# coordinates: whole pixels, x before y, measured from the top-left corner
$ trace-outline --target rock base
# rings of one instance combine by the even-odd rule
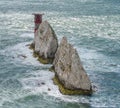
[[[31,43],[29,47],[29,49],[33,50],[33,57],[37,58],[38,61],[43,64],[52,64],[54,59],[55,58],[47,58],[41,57],[40,58],[39,53],[35,52],[35,48],[34,43]]]
[[[34,51],[33,54],[34,57],[37,58],[38,61],[43,64],[52,64],[53,63],[53,59],[55,58],[44,58],[39,56],[39,54]]]
[[[55,77],[53,79],[54,84],[57,85],[58,85],[60,92],[65,95],[86,95],[91,96],[93,92],[91,88],[91,90],[82,90],[80,89],[76,90],[72,90],[65,88],[63,84],[59,81],[58,77],[55,75]]]
[[[32,43],[29,45],[29,49],[34,50],[35,49],[35,45],[36,44]]]

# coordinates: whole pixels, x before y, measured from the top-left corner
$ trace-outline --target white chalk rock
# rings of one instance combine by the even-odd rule
[[[39,55],[39,56],[47,59],[48,58],[54,58],[56,51],[58,47],[58,41],[56,35],[54,31],[50,25],[47,21],[43,21],[40,25],[38,29],[35,34],[34,40],[35,48],[35,53],[36,51]]]
[[[91,91],[91,83],[89,78],[84,69],[82,65],[78,54],[76,50],[77,49],[74,49],[72,45],[68,43],[66,38],[64,36],[59,46],[55,55],[55,58],[53,64],[55,71],[56,75],[61,83],[63,84],[65,88],[72,90],[86,90]]]

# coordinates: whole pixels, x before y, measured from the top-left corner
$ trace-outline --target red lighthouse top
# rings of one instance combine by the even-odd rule
[[[39,26],[42,22],[42,15],[43,15],[45,14],[36,13],[31,14],[34,15],[34,21],[35,25],[34,32],[35,33]]]
[[[33,13],[34,17],[34,20],[35,24],[40,24],[42,21],[42,15],[43,15],[45,14]]]

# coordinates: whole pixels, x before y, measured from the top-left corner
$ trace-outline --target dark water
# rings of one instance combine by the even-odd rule
[[[118,0],[18,0],[1,0],[0,3],[0,108],[97,108],[101,107],[114,108],[120,108],[120,1]],[[43,65],[39,63],[36,59],[32,57],[32,51],[28,49],[27,44],[31,43],[33,39],[34,33],[33,35],[34,26],[32,12],[40,12],[45,13],[43,19],[49,21],[56,33],[60,41],[63,36],[66,36],[71,44],[73,44],[79,53],[81,59],[83,63],[85,69],[90,77],[93,84],[97,86],[97,91],[91,96],[65,96],[60,93],[57,86],[54,85],[51,79],[54,75],[54,73],[49,72],[50,65]],[[45,85],[39,84],[43,82],[45,83]],[[24,55],[28,58],[25,58],[21,55]],[[51,91],[48,90],[50,87]]]

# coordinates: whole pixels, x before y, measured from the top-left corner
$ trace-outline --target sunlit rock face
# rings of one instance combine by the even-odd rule
[[[49,58],[54,59],[55,54],[58,47],[58,42],[57,37],[54,31],[50,25],[47,21],[43,21],[40,25],[38,29],[35,33],[34,42],[34,51],[41,57],[47,59]]]
[[[78,54],[76,50],[77,49],[74,49],[72,45],[68,43],[66,37],[63,37],[61,42],[59,46],[55,55],[55,58],[53,64],[56,75],[60,82],[66,89],[73,90],[84,90],[91,91],[91,83],[89,78],[84,69],[82,65]]]

